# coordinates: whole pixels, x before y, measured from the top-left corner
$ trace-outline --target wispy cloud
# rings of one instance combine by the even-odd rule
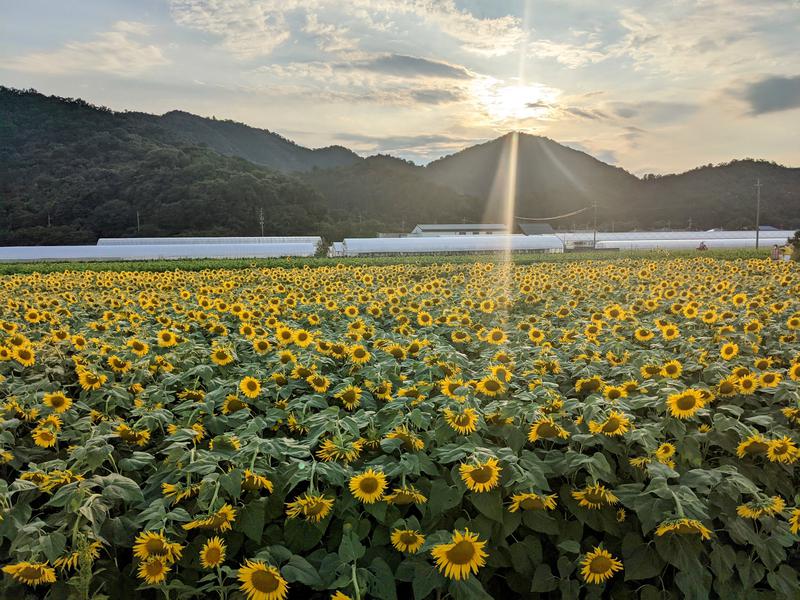
[[[30,53],[5,61],[3,66],[9,69],[34,73],[57,75],[84,72],[98,72],[121,77],[132,77],[169,62],[159,46],[143,41],[150,34],[150,28],[141,22],[119,21],[113,25],[112,30],[97,34],[93,40],[69,42],[62,47],[52,51]]]

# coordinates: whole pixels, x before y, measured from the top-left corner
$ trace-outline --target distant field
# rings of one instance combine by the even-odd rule
[[[504,260],[502,255],[493,254],[449,255],[431,255],[360,258],[325,258],[207,259],[133,261],[45,262],[0,264],[0,275],[22,273],[72,271],[142,271],[159,272],[176,270],[197,271],[209,269],[243,269],[255,267],[265,268],[280,267],[286,268],[331,266],[331,264],[362,265],[418,264],[423,265],[442,263],[461,263]],[[516,264],[529,264],[543,262],[572,262],[582,260],[618,260],[643,258],[656,260],[702,256],[724,260],[767,258],[770,248],[758,249],[735,249],[711,250],[701,253],[695,250],[672,250],[581,252],[558,254],[521,254],[512,256]]]

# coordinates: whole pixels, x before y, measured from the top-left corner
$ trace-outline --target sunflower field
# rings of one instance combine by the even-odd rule
[[[694,257],[516,265],[493,262],[147,272],[61,272],[8,275],[0,278],[0,598],[165,598],[391,600],[518,598],[799,598],[800,582],[800,266],[793,264]]]

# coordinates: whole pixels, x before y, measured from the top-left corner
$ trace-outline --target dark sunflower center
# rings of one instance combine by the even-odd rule
[[[450,563],[458,565],[462,565],[470,563],[474,557],[476,552],[473,542],[464,540],[457,543],[450,549],[446,553],[447,558]]]
[[[379,482],[377,478],[373,477],[367,477],[362,479],[359,483],[359,487],[362,492],[366,494],[372,494],[376,492],[379,487]]]
[[[416,534],[409,532],[403,532],[400,536],[400,541],[407,545],[413,545],[417,543],[417,538]]]
[[[312,516],[317,515],[323,512],[326,505],[322,501],[315,500],[307,505],[305,511],[307,515]]]
[[[694,408],[696,404],[696,399],[691,395],[687,394],[679,397],[676,403],[677,407],[683,411],[690,410]]]
[[[538,425],[537,432],[539,436],[544,438],[548,438],[556,436],[558,432],[555,426],[549,422],[545,422]]]
[[[589,568],[592,573],[599,574],[603,574],[608,572],[611,568],[612,564],[610,559],[604,556],[599,556],[592,559],[590,563]]]
[[[43,577],[43,571],[41,567],[29,566],[25,566],[19,573],[20,578],[31,581],[37,580]]]
[[[253,573],[251,577],[251,584],[259,592],[266,594],[273,592],[279,587],[279,582],[273,574],[267,571],[258,570]]]
[[[495,472],[493,468],[488,465],[477,467],[471,470],[470,475],[473,481],[477,483],[484,484],[491,480]]]
[[[148,575],[152,577],[157,576],[163,572],[164,567],[160,560],[152,560],[146,564],[146,571]]]
[[[603,425],[602,431],[606,433],[611,433],[617,431],[622,426],[622,422],[616,417],[612,417]]]
[[[219,562],[221,555],[219,548],[215,547],[211,547],[206,550],[206,562],[211,563],[215,563]]]
[[[162,540],[157,538],[150,538],[146,543],[145,548],[148,554],[155,555],[159,555],[164,553],[165,549],[164,544]]]
[[[526,510],[535,510],[543,508],[543,502],[538,498],[528,497],[520,502],[520,507]]]

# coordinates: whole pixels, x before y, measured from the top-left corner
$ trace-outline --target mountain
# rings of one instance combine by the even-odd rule
[[[252,163],[241,158],[224,156],[208,148],[176,141],[172,133],[158,126],[157,121],[137,113],[116,113],[78,100],[46,97],[36,92],[0,89],[0,245],[94,243],[98,237],[133,235],[256,235],[260,232],[258,217],[261,208],[266,213],[268,232],[288,235],[316,231],[326,218],[324,197],[299,179]]]
[[[549,217],[574,213],[552,223],[559,228],[591,227],[596,209],[598,228],[752,228],[756,178],[762,182],[761,224],[800,229],[800,169],[750,159],[700,167],[686,173],[640,178],[547,138],[515,133],[461,151],[422,167],[394,157],[380,155],[364,159],[342,147],[307,149],[268,131],[176,111],[160,116],[136,112],[116,112],[78,100],[0,87],[0,245],[92,243],[99,237],[158,235],[259,235],[258,213],[264,210],[266,235],[319,234],[331,240],[390,231],[407,231],[420,222],[498,221],[507,217],[509,198],[514,196],[514,215],[526,217]]]
[[[511,133],[492,141],[467,148],[457,153],[430,163],[425,170],[425,175],[429,180],[478,197],[485,202],[488,220],[502,219],[510,189],[508,173],[513,154],[517,155],[516,174],[513,183],[516,216],[549,217],[571,212],[590,206],[596,201],[603,209],[603,217],[623,216],[638,207],[637,191],[641,183],[638,178],[622,169],[611,166],[596,159],[587,154],[559,144],[547,138],[519,133]]]
[[[639,178],[622,169],[608,165],[583,152],[567,147],[547,138],[519,133],[507,135],[483,144],[473,146],[428,164],[423,173],[429,180],[478,197],[486,207],[487,220],[500,220],[508,191],[507,176],[510,156],[516,143],[517,165],[515,183],[515,214],[524,217],[551,217],[587,208],[584,212],[552,222],[557,227],[590,227],[593,219],[593,204],[597,203],[599,228],[631,229],[636,228],[750,228],[754,227],[755,199],[754,183],[759,179],[763,185],[761,223],[789,229],[800,227],[800,169],[781,166],[770,162],[750,159],[702,167],[680,174]]]
[[[350,150],[341,146],[333,146],[317,149],[306,148],[269,131],[255,128],[229,120],[218,120],[201,117],[185,112],[176,110],[155,118],[156,123],[165,130],[172,133],[177,141],[186,143],[204,145],[224,156],[237,156],[256,164],[287,172],[306,171],[315,168],[331,168],[351,165],[363,159]]]

